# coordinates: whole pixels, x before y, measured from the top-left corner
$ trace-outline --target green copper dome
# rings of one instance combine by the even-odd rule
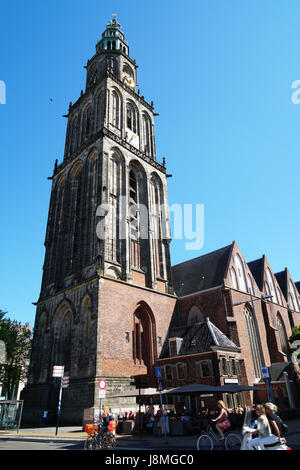
[[[113,51],[116,50],[120,50],[129,56],[129,47],[122,30],[121,24],[115,19],[115,14],[113,18],[107,25],[105,30],[102,34],[101,40],[97,43],[96,48],[96,52],[100,52],[104,50],[109,50]]]

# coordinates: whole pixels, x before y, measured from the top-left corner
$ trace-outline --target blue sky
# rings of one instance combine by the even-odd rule
[[[0,105],[1,205],[0,259],[1,267],[0,308],[9,311],[10,317],[34,325],[35,307],[31,304],[39,298],[44,252],[44,240],[50,193],[50,181],[55,159],[62,160],[66,127],[66,115],[70,101],[75,102],[85,86],[85,64],[94,54],[95,46],[112,14],[116,13],[130,46],[131,56],[138,62],[138,81],[142,94],[149,103],[152,99],[159,115],[156,119],[156,142],[159,162],[166,156],[168,172],[174,176],[168,180],[169,204],[205,204],[205,242],[201,251],[185,251],[185,241],[174,240],[171,246],[172,264],[178,263],[237,241],[248,262],[266,254],[275,272],[288,267],[295,281],[300,280],[299,249],[300,232],[299,201],[300,106],[292,103],[292,82],[300,78],[300,1],[258,0],[196,0],[130,1],[72,0],[30,1],[13,0],[1,2],[0,61],[0,79],[6,83],[6,105]]]

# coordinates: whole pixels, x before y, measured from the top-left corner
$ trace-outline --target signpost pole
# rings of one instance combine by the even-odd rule
[[[141,378],[139,378],[139,439],[143,438],[142,437],[142,429],[141,412]]]
[[[98,382],[99,391],[100,405],[99,416],[99,420],[101,423],[102,415],[102,398],[106,398],[105,397],[106,381],[104,379],[100,379],[99,384]]]
[[[162,434],[164,434],[165,439],[166,443],[168,442],[167,439],[167,432],[166,419],[167,419],[164,414],[164,407],[162,397],[162,385],[161,380],[162,378],[161,369],[160,367],[156,367],[156,376],[158,384],[157,389],[159,392],[160,396],[160,400],[162,413],[161,424],[163,429],[162,430]]]
[[[58,377],[61,379],[60,382],[60,387],[58,404],[57,415],[56,431],[55,435],[57,435],[58,431],[59,422],[61,410],[62,390],[64,384],[63,382],[64,370],[64,366],[62,365],[55,365],[54,367],[53,365],[52,377]]]
[[[57,436],[58,432],[59,422],[61,410],[62,391],[62,380],[60,386],[59,398],[58,405],[57,416],[56,431],[55,435]]]

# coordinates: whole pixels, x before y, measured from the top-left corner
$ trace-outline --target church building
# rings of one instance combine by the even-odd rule
[[[24,401],[23,422],[39,423],[44,410],[48,410],[50,422],[56,416],[60,383],[52,374],[53,366],[62,364],[70,385],[63,392],[63,422],[71,424],[81,424],[85,410],[99,407],[98,381],[103,378],[107,382],[105,404],[118,410],[125,402],[114,397],[134,388],[132,377],[140,375],[147,376],[149,385],[155,385],[155,365],[162,368],[164,388],[169,388],[190,383],[217,385],[236,383],[247,385],[257,384],[261,381],[262,353],[266,365],[289,362],[290,350],[288,340],[292,326],[300,324],[300,294],[288,270],[274,275],[266,256],[247,264],[236,242],[210,253],[171,267],[170,257],[170,218],[168,206],[166,162],[157,161],[155,138],[155,112],[153,102],[147,102],[137,87],[137,65],[130,55],[130,50],[119,22],[113,16],[96,46],[95,54],[86,64],[86,86],[75,103],[69,104],[64,155],[61,162],[55,162],[53,174],[49,179],[52,185],[45,241],[45,255],[40,296],[36,303],[36,315],[28,381],[21,397]],[[223,397],[233,406],[252,402],[252,394]],[[200,398],[188,404],[196,409],[204,404]],[[255,302],[255,319],[251,297]]]

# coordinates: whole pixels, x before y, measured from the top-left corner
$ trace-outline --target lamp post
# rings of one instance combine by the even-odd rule
[[[249,294],[250,296],[252,309],[255,325],[257,336],[260,352],[262,363],[263,368],[265,369],[266,367],[263,350],[261,340],[260,334],[258,326],[255,308],[254,301],[257,300],[266,300],[273,297],[272,295],[267,295],[257,299],[253,299],[253,297],[251,292],[249,289]],[[271,378],[268,372],[268,377],[264,376],[264,380],[266,384],[268,395],[268,401],[274,403],[274,399],[273,392],[271,386]],[[231,305],[234,306],[232,307],[248,303],[246,302],[237,302]],[[269,367],[268,369],[267,367],[268,371],[269,373]]]

